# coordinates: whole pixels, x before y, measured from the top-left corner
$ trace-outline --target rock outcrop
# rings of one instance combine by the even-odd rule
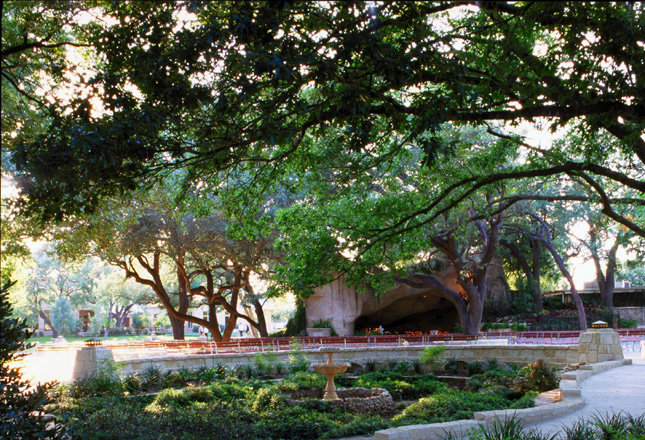
[[[341,277],[317,290],[306,301],[307,327],[311,327],[313,322],[330,319],[333,327],[340,336],[353,336],[355,329],[376,328],[380,326],[389,331],[401,333],[408,331],[428,331],[432,330],[447,331],[452,330],[455,324],[459,322],[457,310],[449,301],[439,296],[433,287],[420,289],[401,284],[397,285],[381,296],[377,296],[372,293],[358,294],[354,288],[346,285]],[[506,285],[500,263],[495,262],[489,271],[488,300],[498,300],[506,297]],[[463,291],[457,283],[455,273],[447,268],[436,276],[446,286],[455,291]]]

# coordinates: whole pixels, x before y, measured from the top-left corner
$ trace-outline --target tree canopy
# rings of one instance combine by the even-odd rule
[[[458,204],[462,195],[504,180],[575,175],[594,190],[602,212],[644,236],[643,222],[614,207],[628,188],[638,192],[635,203],[642,205],[645,115],[643,69],[645,30],[641,2],[286,2],[169,2],[96,3],[101,18],[84,37],[93,50],[91,74],[83,81],[86,91],[64,106],[57,102],[47,105],[52,121],[36,140],[18,138],[11,158],[23,180],[25,210],[49,219],[91,210],[102,196],[129,190],[176,167],[188,167],[194,183],[217,172],[246,166],[274,177],[314,168],[321,161],[337,163],[335,179],[346,179],[390,160],[411,144],[420,149],[423,164],[450,153],[451,147],[436,136],[445,122],[482,124],[511,143],[526,157],[521,164],[492,173],[463,176],[419,211]],[[567,131],[560,149],[529,145],[507,125],[504,132],[494,126],[495,121],[544,123]],[[33,48],[3,39],[3,58],[28,56]],[[603,180],[614,181],[619,188],[609,192]]]
[[[252,241],[262,234],[247,225],[272,202],[266,196],[283,191],[298,194],[292,207],[277,214],[282,234],[279,243],[290,263],[279,272],[292,291],[322,284],[335,272],[344,272],[355,285],[385,286],[385,276],[405,276],[425,258],[441,252],[455,268],[462,289],[471,290],[461,301],[480,315],[488,269],[512,206],[534,202],[584,204],[639,236],[645,237],[645,25],[642,2],[305,2],[218,2],[194,1],[113,2],[74,2],[63,16],[72,23],[84,23],[72,32],[53,32],[55,19],[21,19],[32,10],[14,7],[6,20],[14,27],[40,27],[19,41],[3,37],[2,62],[36,66],[25,74],[31,81],[42,68],[33,64],[33,52],[80,46],[86,59],[78,65],[66,61],[57,84],[81,64],[86,69],[75,77],[73,97],[50,94],[40,107],[37,132],[15,123],[7,148],[21,192],[14,205],[19,212],[44,222],[80,221],[112,197],[127,195],[166,179],[183,176],[175,202],[194,203],[204,197],[221,197],[221,211],[239,229],[226,231]],[[8,77],[1,86],[27,99]],[[470,325],[475,332],[480,319],[473,314]],[[445,292],[457,304],[462,294]],[[535,140],[538,131],[548,139]],[[94,17],[85,22],[81,12]]]

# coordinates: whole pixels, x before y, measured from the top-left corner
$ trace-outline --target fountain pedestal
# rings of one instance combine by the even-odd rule
[[[334,377],[346,371],[349,366],[349,364],[345,362],[334,362],[332,358],[333,354],[340,350],[335,347],[322,347],[320,350],[328,355],[328,359],[326,363],[316,363],[312,364],[312,368],[318,373],[325,375],[327,378],[327,384],[324,393],[323,400],[335,400],[339,399],[334,382]]]

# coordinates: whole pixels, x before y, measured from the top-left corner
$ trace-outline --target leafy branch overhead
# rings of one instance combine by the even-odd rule
[[[417,163],[431,169],[461,146],[442,135],[447,123],[481,125],[499,134],[510,155],[523,159],[510,163],[505,156],[489,156],[498,169],[470,168],[467,173],[445,174],[447,184],[410,215],[432,214],[436,218],[464,203],[470,193],[516,179],[544,180],[574,176],[593,189],[603,213],[644,237],[643,218],[633,218],[616,200],[630,197],[642,203],[645,154],[644,41],[643,3],[635,2],[377,2],[109,2],[96,4],[96,22],[79,40],[92,47],[91,72],[84,81],[85,93],[69,102],[47,102],[46,127],[36,138],[19,129],[9,151],[23,190],[22,210],[48,221],[93,210],[105,196],[129,192],[178,168],[190,169],[188,188],[209,180],[216,189],[241,170],[252,175],[250,191],[280,180],[327,177],[339,192],[348,183],[367,179],[415,151]],[[556,148],[529,146],[521,138],[524,122],[548,125],[564,139]],[[21,42],[5,42],[3,33],[3,59],[24,62],[34,48],[15,49]],[[65,37],[54,35],[49,45],[63,44]]]

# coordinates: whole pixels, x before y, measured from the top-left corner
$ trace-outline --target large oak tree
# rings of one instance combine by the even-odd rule
[[[35,141],[31,135],[16,143],[12,159],[24,181],[25,208],[47,219],[92,209],[100,197],[128,190],[175,167],[190,167],[194,178],[252,162],[259,170],[306,168],[338,151],[351,151],[387,162],[409,143],[424,149],[426,161],[446,152],[434,135],[444,121],[488,124],[492,121],[545,121],[553,126],[575,125],[577,141],[558,151],[536,148],[528,152],[516,137],[510,138],[529,156],[523,165],[485,175],[476,174],[456,181],[449,192],[440,194],[419,213],[437,204],[455,206],[464,193],[504,180],[579,174],[594,182],[601,176],[638,191],[642,202],[645,141],[641,136],[645,122],[643,68],[645,27],[641,2],[582,3],[578,2],[199,2],[99,2],[102,20],[95,21],[94,32],[84,36],[95,52],[94,74],[86,78],[87,93],[66,106],[55,102],[48,106],[54,120]],[[645,236],[642,218],[631,218],[611,202],[621,191],[607,194],[601,185],[594,186],[603,214]],[[41,47],[3,39],[3,59],[22,59]],[[92,98],[100,100],[104,113],[92,109]]]

